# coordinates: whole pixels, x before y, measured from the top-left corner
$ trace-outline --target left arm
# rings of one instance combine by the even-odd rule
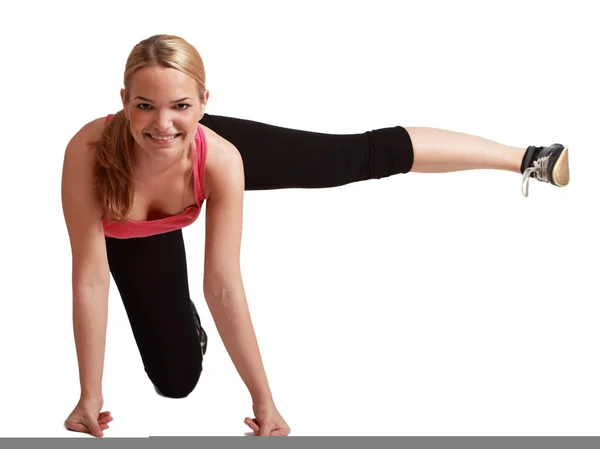
[[[203,289],[207,303],[221,338],[239,374],[246,385],[255,404],[272,404],[273,400],[250,316],[243,285],[240,266],[240,254],[242,229],[243,199],[245,183],[242,159],[237,149],[232,145],[225,145],[214,152],[215,162],[210,172],[211,191],[206,201],[206,224],[205,263]]]

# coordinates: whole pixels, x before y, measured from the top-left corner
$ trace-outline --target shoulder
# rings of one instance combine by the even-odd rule
[[[207,153],[204,177],[204,189],[206,200],[216,191],[233,188],[241,183],[243,189],[244,183],[243,161],[238,150],[233,144],[205,126],[200,124],[205,134],[207,145]]]
[[[99,117],[89,122],[82,127],[81,131],[85,133],[88,138],[95,139],[95,138],[99,139],[102,135],[105,128],[106,121],[106,117]]]
[[[99,117],[101,118],[94,119],[82,126],[72,138],[71,141],[73,142],[75,141],[82,144],[85,143],[89,143],[97,141],[101,139],[105,126],[106,117]]]
[[[84,125],[72,136],[67,145],[65,151],[65,157],[67,161],[69,161],[74,158],[77,164],[84,164],[84,167],[91,166],[95,157],[96,151],[95,145],[92,144],[98,141],[102,138],[102,134],[104,129],[104,122],[105,118],[99,118],[90,121]]]

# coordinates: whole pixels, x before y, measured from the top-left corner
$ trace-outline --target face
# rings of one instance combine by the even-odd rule
[[[154,159],[167,159],[181,153],[184,149],[188,148],[194,138],[198,123],[204,113],[208,96],[208,90],[205,94],[207,100],[203,103],[200,102],[197,85],[194,80],[177,69],[154,66],[141,69],[134,73],[129,94],[129,101],[125,101],[125,90],[120,90],[125,114],[129,121],[136,151],[140,151]]]

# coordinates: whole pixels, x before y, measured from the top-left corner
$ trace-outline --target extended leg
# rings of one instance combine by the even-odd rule
[[[242,155],[246,179],[246,190],[258,190],[292,188],[321,188],[339,186],[357,181],[387,177],[395,174],[412,172],[435,173],[475,169],[499,169],[523,174],[524,195],[528,196],[528,185],[530,177],[559,186],[565,186],[569,183],[568,152],[565,146],[557,144],[546,147],[511,147],[483,138],[467,134],[439,129],[415,127],[405,128],[398,126],[349,135],[326,134],[279,127],[248,120],[205,114],[201,122],[235,145]]]
[[[493,169],[510,171],[523,174],[523,195],[528,196],[528,182],[530,177],[559,186],[566,186],[569,182],[568,149],[559,143],[546,147],[516,147],[508,146],[480,137],[467,134],[439,129],[422,127],[408,127],[407,130],[412,140],[414,155],[414,162],[411,171],[425,173],[435,173],[477,169]]]
[[[358,181],[384,178],[396,174],[409,172],[413,161],[413,151],[409,135],[404,128],[399,126],[374,130],[362,133],[345,135],[320,133],[280,127],[244,119],[205,114],[200,122],[236,146],[243,158],[246,185],[244,190],[262,190],[292,188],[324,188],[340,186]]]
[[[414,162],[411,172],[436,173],[476,169],[494,169],[512,171],[520,174],[521,163],[527,148],[507,146],[484,138],[462,133],[433,128],[417,127],[408,127],[407,130],[412,140],[414,151]]]

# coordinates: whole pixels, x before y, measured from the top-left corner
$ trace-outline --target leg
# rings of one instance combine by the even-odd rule
[[[399,126],[369,131],[362,134],[338,135],[309,132],[283,128],[247,120],[205,114],[201,122],[235,145],[242,155],[246,177],[246,190],[292,188],[318,188],[338,186],[357,181],[382,178],[399,173],[417,172],[432,173],[476,169],[500,169],[523,174],[523,194],[527,196],[530,177],[559,186],[565,186],[569,183],[568,148],[558,143],[547,147],[510,147],[483,138],[461,133],[431,128],[404,128]]]
[[[124,304],[145,369],[151,381],[162,395],[175,398],[186,397],[195,388],[202,370],[203,355],[194,320],[188,285],[185,249],[181,230],[143,238],[119,239],[106,237],[107,250],[110,269]]]
[[[414,147],[414,164],[411,171],[423,173],[436,173],[476,169],[494,169],[512,171],[521,174],[520,167],[527,148],[512,147],[471,135],[438,129],[418,127],[407,129]]]
[[[290,188],[322,188],[339,186],[354,182],[371,179],[376,179],[410,171],[413,161],[413,152],[410,138],[405,129],[399,126],[371,131],[360,134],[340,135],[318,133],[284,128],[247,120],[205,114],[201,123],[232,143],[241,153],[244,165],[246,184],[246,190],[260,190]]]
[[[433,173],[475,169],[492,169],[505,170],[523,174],[522,190],[524,197],[528,196],[529,179],[533,177],[538,180],[562,187],[567,185],[570,179],[568,159],[568,148],[560,144],[554,144],[547,147],[511,147],[479,137],[466,134],[438,129],[418,127],[420,128],[407,128],[414,147],[414,161],[412,172]]]

